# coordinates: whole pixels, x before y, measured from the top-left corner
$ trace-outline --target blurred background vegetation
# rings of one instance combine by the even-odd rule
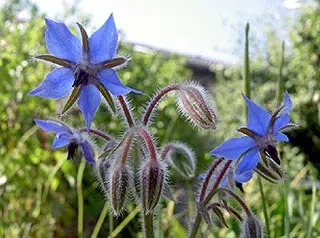
[[[37,7],[26,0],[9,0],[0,8],[0,85],[1,91],[0,112],[0,237],[77,237],[77,199],[75,178],[79,162],[66,161],[66,150],[51,150],[52,135],[40,131],[34,125],[32,118],[50,118],[55,116],[62,102],[26,96],[28,92],[41,82],[46,73],[50,72],[50,66],[31,60],[32,55],[46,52],[44,40],[44,15],[40,13]],[[320,6],[318,0],[311,7],[303,9],[286,45],[283,73],[284,84],[294,102],[294,108],[291,115],[294,123],[300,125],[299,129],[288,133],[291,141],[280,148],[286,173],[286,180],[278,184],[264,183],[270,219],[271,237],[320,237],[320,202],[314,203],[315,207],[311,206],[312,196],[320,197],[320,126]],[[209,88],[219,119],[219,125],[216,131],[199,131],[188,124],[177,112],[175,97],[169,97],[160,103],[156,118],[152,126],[152,131],[158,138],[159,145],[174,140],[179,140],[189,145],[197,153],[197,174],[204,171],[212,160],[206,153],[216,145],[230,136],[236,136],[235,129],[240,125],[245,125],[244,104],[240,95],[243,87],[242,74],[242,65],[211,66],[215,76]],[[124,84],[144,91],[145,95],[129,95],[138,116],[152,94],[158,89],[172,82],[184,81],[190,79],[191,71],[185,67],[187,58],[177,55],[165,55],[158,51],[141,52],[135,51],[133,46],[122,41],[119,47],[120,54],[130,55],[132,60],[128,67],[118,73]],[[281,56],[281,40],[272,32],[267,32],[266,53],[251,55],[252,91],[252,98],[271,110],[276,106],[276,82],[279,75],[279,68]],[[174,204],[163,200],[163,214],[160,220],[164,237],[185,237],[189,210],[181,195],[185,189],[191,186],[196,190],[197,180],[185,182],[173,175],[173,195],[180,203],[172,214]],[[84,236],[89,237],[96,223],[105,201],[91,168],[87,166],[83,182],[84,196]],[[103,104],[97,114],[93,126],[116,135],[120,134],[123,128],[119,118],[111,117]],[[229,217],[230,230],[217,224],[210,228],[203,224],[201,231],[205,237],[237,237],[239,233],[239,225]],[[256,179],[244,187],[246,200],[263,221],[263,211]],[[138,213],[125,228],[118,237],[142,237]],[[83,126],[83,120],[76,108],[68,116],[67,121],[74,126]],[[98,237],[105,237],[110,233],[107,218]],[[114,220],[115,228],[128,214],[124,213],[122,217]],[[75,11],[72,7],[65,12],[67,18]],[[83,24],[90,24],[89,18],[85,15],[82,20]],[[129,205],[127,212],[133,211],[133,205]]]

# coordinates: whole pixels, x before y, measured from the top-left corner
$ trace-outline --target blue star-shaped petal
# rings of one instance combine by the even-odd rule
[[[292,102],[288,93],[286,91],[284,98],[283,105],[278,110],[271,114],[263,108],[252,101],[245,96],[243,96],[246,102],[248,110],[248,124],[247,128],[239,128],[239,131],[246,135],[239,138],[231,138],[212,150],[209,154],[233,160],[241,159],[235,171],[234,177],[236,181],[241,183],[246,182],[251,179],[253,172],[261,158],[265,158],[267,157],[273,160],[277,163],[281,163],[280,162],[276,148],[276,143],[280,141],[287,141],[289,140],[287,136],[280,131],[289,124],[290,118],[288,114],[292,107]]]
[[[60,66],[56,68],[45,77],[41,84],[28,94],[53,99],[61,98],[68,95],[72,89],[72,92],[62,112],[63,113],[69,109],[77,99],[80,110],[84,116],[87,128],[89,129],[95,114],[101,102],[100,91],[114,111],[114,105],[109,92],[115,96],[125,95],[130,92],[141,93],[141,91],[129,88],[121,83],[114,69],[126,63],[127,59],[123,57],[115,57],[118,41],[118,35],[114,20],[112,13],[107,20],[89,39],[86,32],[82,26],[78,24],[81,34],[82,42],[70,32],[65,24],[46,19],[46,28],[45,36],[46,46],[50,54],[36,56],[35,58],[50,62]]]
[[[35,123],[44,131],[54,131],[56,134],[51,148],[59,148],[68,145],[68,158],[73,158],[75,152],[79,145],[81,146],[82,152],[87,162],[91,164],[95,164],[94,155],[93,150],[89,142],[83,138],[80,132],[75,131],[63,124],[57,121],[52,120],[48,120],[34,119]]]

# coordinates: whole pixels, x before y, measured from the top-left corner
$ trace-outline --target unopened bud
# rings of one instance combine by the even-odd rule
[[[126,198],[127,193],[131,184],[131,178],[129,170],[127,166],[121,163],[117,164],[115,164],[111,170],[110,176],[109,193],[109,198],[112,209],[115,215],[119,215],[123,209]]]
[[[161,154],[161,159],[167,161],[169,165],[183,177],[183,178],[188,179],[192,178],[195,176],[196,166],[195,159],[195,155],[194,153],[189,147],[182,143],[170,143],[163,147]]]
[[[263,226],[260,221],[256,216],[252,215],[246,217],[242,224],[241,231],[241,238],[263,238],[264,236],[263,230]]]
[[[158,203],[162,194],[166,176],[166,169],[165,165],[161,162],[157,160],[151,160],[151,159],[146,161],[141,170],[141,198],[142,206],[143,210],[147,213],[151,213]]]
[[[208,101],[205,89],[200,86],[196,84],[189,84],[187,85],[182,85],[178,93],[178,106],[183,115],[194,124],[204,129],[216,129],[216,116]]]
[[[259,162],[255,170],[260,176],[271,182],[276,183],[282,180],[283,176],[284,176],[283,171],[283,169],[275,162],[271,159],[268,160],[268,165],[266,165],[263,163]]]
[[[98,159],[95,173],[96,171],[97,178],[99,182],[101,187],[105,193],[108,193],[108,187],[109,169],[111,164],[111,160],[108,158],[100,158],[102,159]]]

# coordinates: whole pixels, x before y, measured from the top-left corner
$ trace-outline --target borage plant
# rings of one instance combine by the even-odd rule
[[[85,159],[92,167],[109,203],[113,216],[120,216],[129,200],[138,201],[142,215],[144,237],[154,237],[154,222],[155,210],[167,190],[168,170],[171,167],[187,178],[193,178],[196,170],[196,158],[191,148],[179,142],[168,143],[159,149],[149,128],[150,124],[156,119],[155,112],[160,101],[170,93],[175,92],[179,112],[196,127],[207,130],[216,128],[216,115],[210,104],[206,90],[194,82],[171,84],[161,89],[152,96],[140,118],[135,117],[126,95],[131,92],[142,93],[138,90],[132,89],[122,84],[115,71],[128,63],[128,58],[116,55],[118,40],[117,31],[112,14],[105,23],[89,38],[84,28],[78,23],[81,41],[71,33],[65,24],[46,19],[45,41],[49,54],[35,56],[36,59],[51,63],[57,66],[52,72],[48,74],[40,85],[28,94],[47,98],[56,99],[69,96],[60,114],[64,114],[77,102],[84,117],[86,128],[71,128],[63,121],[56,119],[35,119],[36,124],[45,131],[52,131],[56,133],[52,148],[68,146],[68,158],[73,158],[77,149],[80,148]],[[263,177],[273,182],[279,181],[284,176],[276,148],[276,141],[285,141],[289,139],[279,131],[287,126],[290,120],[288,113],[292,106],[290,96],[286,93],[283,106],[271,114],[244,96],[248,109],[248,127],[238,129],[247,136],[231,139],[209,152],[219,158],[214,161],[205,175],[196,200],[196,214],[190,225],[189,237],[195,237],[202,220],[211,225],[211,211],[225,226],[224,211],[234,215],[242,224],[243,237],[263,237],[263,226],[235,190],[235,184],[250,181],[254,170]],[[103,95],[111,112],[120,115],[126,126],[121,137],[117,138],[104,131],[91,128],[91,124],[101,102],[101,94]],[[227,202],[234,198],[244,210],[244,216]],[[106,142],[100,149],[92,143],[91,136],[99,137]],[[174,153],[184,154],[184,160],[177,162]],[[82,224],[80,219],[78,231],[82,235]]]

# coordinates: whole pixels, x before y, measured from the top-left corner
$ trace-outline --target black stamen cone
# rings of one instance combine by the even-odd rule
[[[77,69],[74,74],[75,80],[72,86],[73,87],[74,87],[78,86],[82,84],[86,85],[88,83],[89,79],[89,73],[86,71],[82,69]]]
[[[70,158],[71,160],[75,158],[75,154],[78,148],[78,144],[74,142],[71,142],[68,147],[68,155],[67,159],[69,160]]]
[[[243,193],[244,193],[243,184],[238,182],[235,182],[236,187],[240,189],[239,190]]]
[[[279,165],[280,165],[280,160],[278,156],[278,152],[275,146],[269,145],[268,145],[264,152],[265,152],[265,154],[269,157],[276,163]]]

